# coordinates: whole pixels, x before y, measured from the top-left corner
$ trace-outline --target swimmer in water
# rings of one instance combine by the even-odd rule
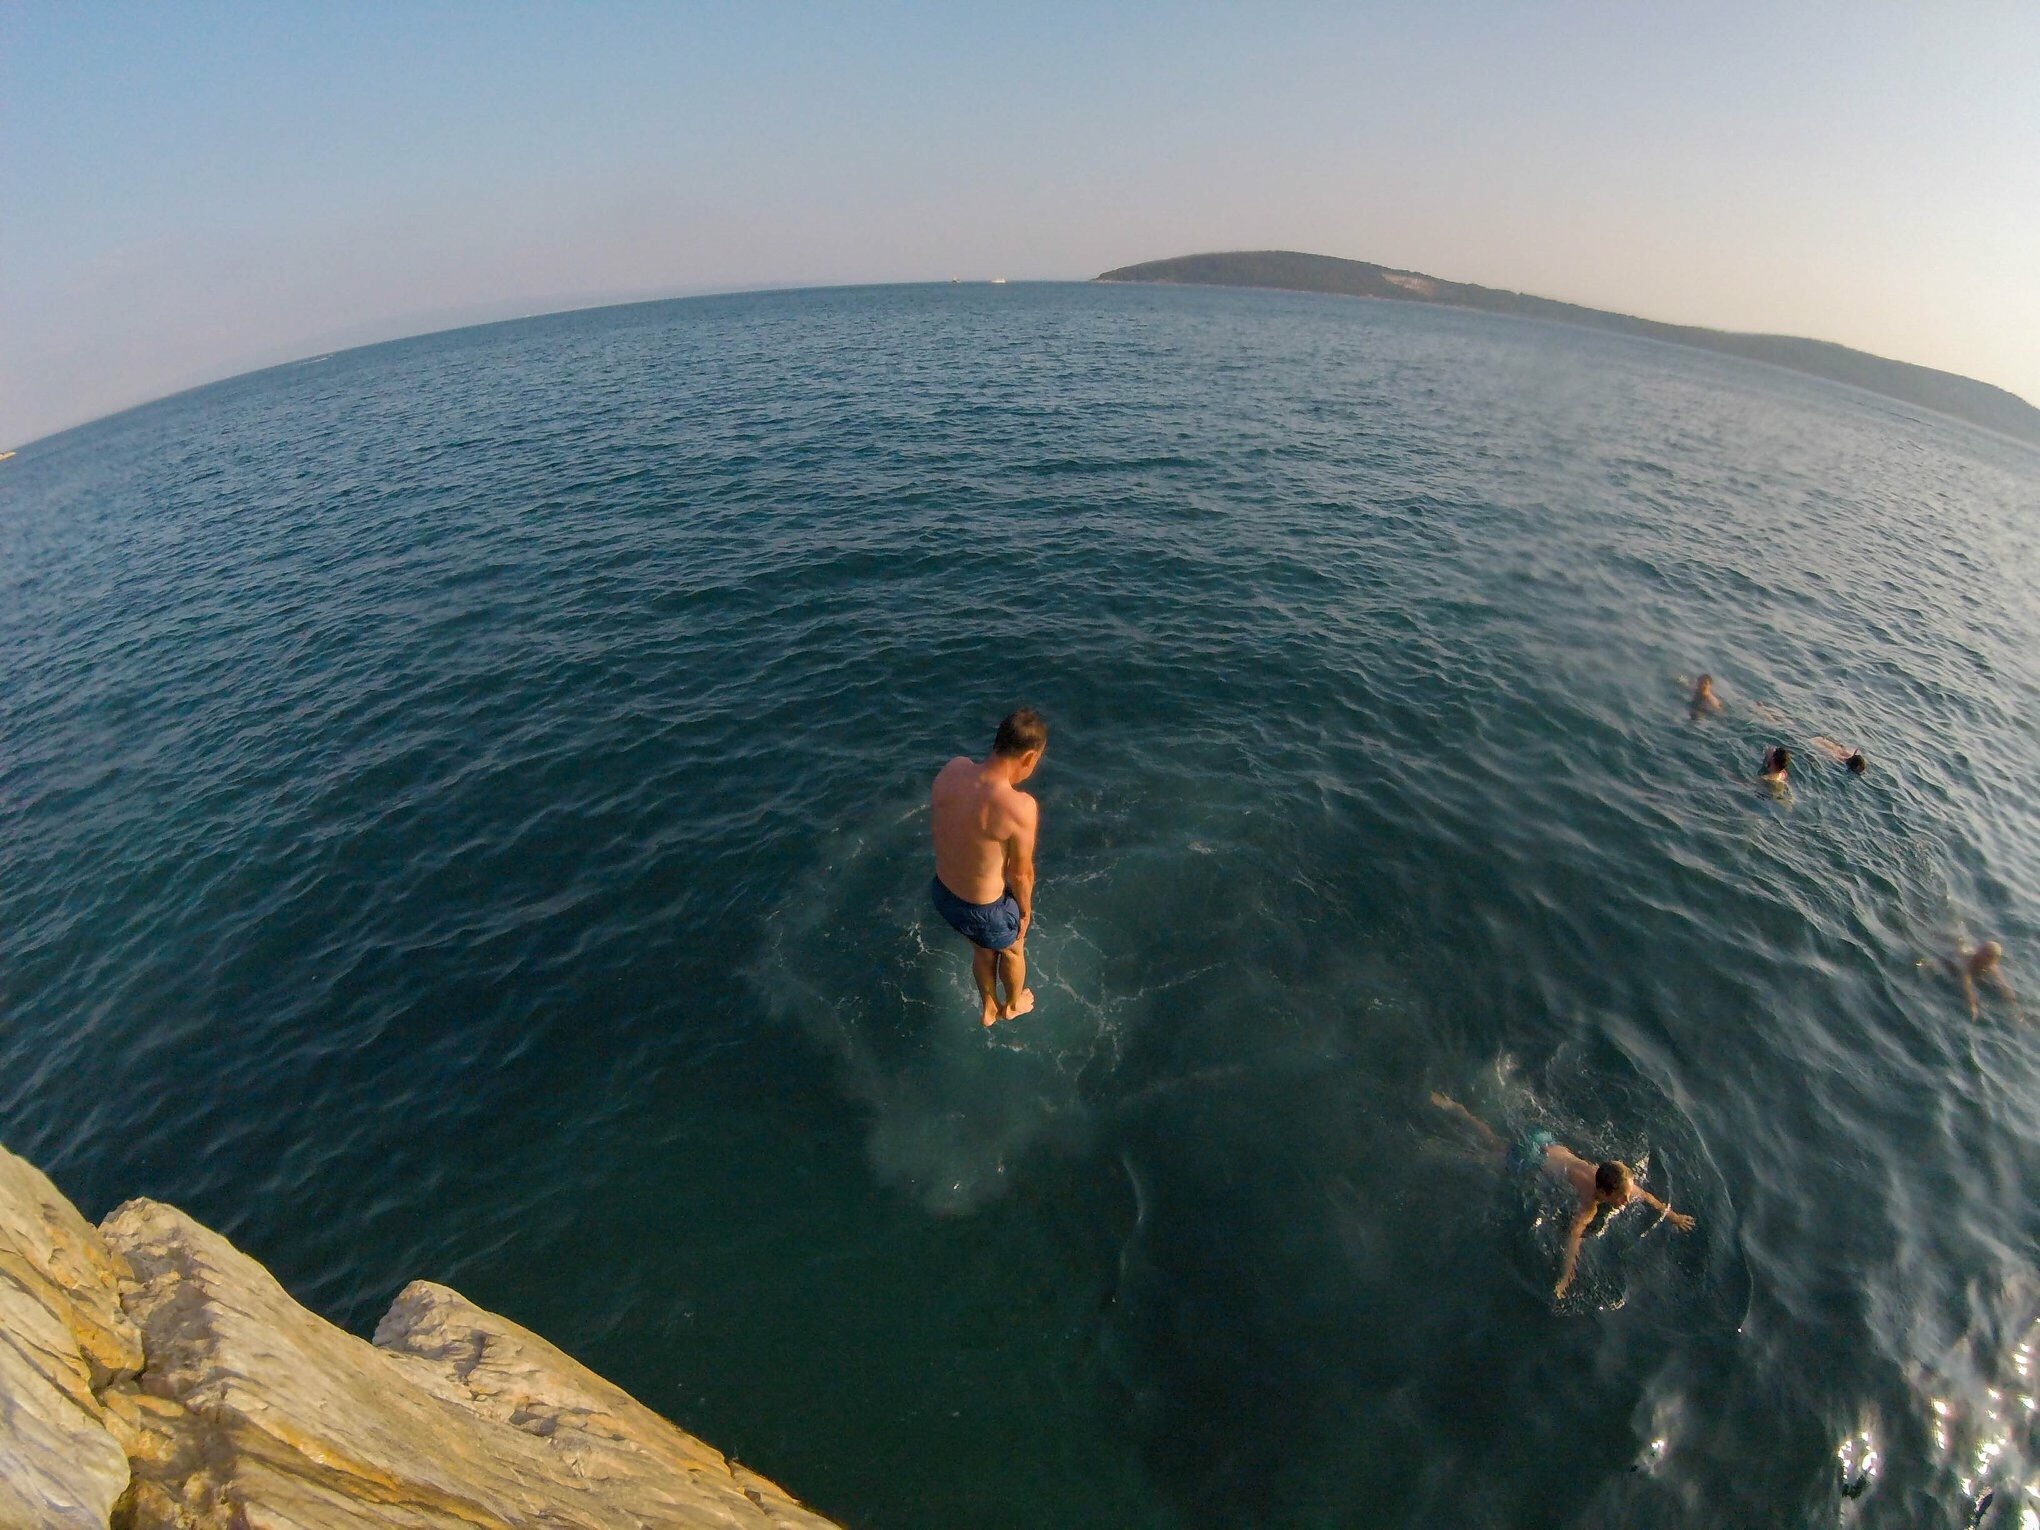
[[[1852,774],[1863,775],[1867,770],[1867,760],[1861,749],[1851,750],[1834,740],[1815,735],[1809,740],[1812,745],[1836,764],[1846,767]]]
[[[1689,706],[1689,720],[1700,721],[1704,716],[1722,713],[1724,705],[1716,694],[1711,674],[1702,674],[1697,681]]]
[[[1956,980],[1968,1004],[1972,1019],[1980,1019],[1981,1007],[1979,984],[1986,984],[1997,990],[2007,1002],[2017,1004],[2016,994],[2001,970],[2003,948],[1997,941],[1989,940],[1976,945],[1963,945],[1954,957],[1942,959],[1944,968]]]
[[[935,778],[930,798],[936,869],[930,895],[939,914],[973,945],[973,976],[982,1002],[981,1023],[986,1026],[1030,1012],[1036,998],[1026,986],[1025,938],[1031,923],[1035,875],[1034,854],[1039,816],[1037,799],[1017,788],[1037,770],[1047,745],[1047,724],[1031,709],[1021,708],[1000,722],[990,755],[982,763],[960,756],[949,761]],[[998,984],[1004,985],[1005,1000],[998,999]]]
[[[1557,1141],[1552,1133],[1541,1128],[1532,1130],[1513,1146],[1464,1106],[1439,1092],[1430,1095],[1432,1104],[1464,1120],[1479,1136],[1484,1146],[1504,1168],[1514,1173],[1540,1174],[1567,1185],[1576,1199],[1562,1269],[1553,1294],[1562,1299],[1573,1281],[1582,1239],[1601,1206],[1607,1206],[1611,1216],[1636,1200],[1652,1207],[1681,1231],[1691,1231],[1695,1219],[1677,1211],[1636,1184],[1632,1170],[1617,1159],[1592,1163]]]
[[[1766,752],[1758,778],[1776,794],[1783,795],[1789,788],[1789,770],[1792,758],[1790,750],[1783,746],[1773,746]]]

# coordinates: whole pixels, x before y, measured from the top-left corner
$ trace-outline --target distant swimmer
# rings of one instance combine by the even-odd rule
[[[1430,1102],[1467,1122],[1502,1166],[1513,1174],[1542,1175],[1565,1184],[1575,1195],[1575,1208],[1569,1228],[1563,1266],[1553,1294],[1562,1299],[1573,1281],[1582,1240],[1600,1207],[1607,1206],[1611,1216],[1636,1200],[1650,1206],[1683,1232],[1695,1226],[1692,1216],[1678,1212],[1637,1185],[1631,1168],[1617,1159],[1592,1163],[1558,1142],[1550,1131],[1538,1127],[1512,1146],[1483,1121],[1450,1097],[1433,1091]]]
[[[1834,740],[1815,735],[1809,742],[1823,754],[1837,764],[1846,767],[1852,774],[1861,775],[1867,771],[1867,760],[1861,749],[1851,750]]]
[[[1776,794],[1784,794],[1789,788],[1789,772],[1792,758],[1790,750],[1784,746],[1772,746],[1765,754],[1758,778]]]
[[[1702,674],[1697,681],[1691,698],[1689,712],[1690,720],[1697,721],[1706,716],[1722,713],[1724,705],[1716,693],[1711,674]]]
[[[1980,984],[1992,987],[2008,1002],[2016,1005],[2017,997],[2001,967],[2003,948],[1997,941],[1990,940],[1974,945],[1961,945],[1955,956],[1940,959],[1943,969],[1956,980],[1968,1004],[1972,1019],[1981,1019]]]
[[[930,891],[936,910],[973,945],[973,974],[982,1002],[981,1023],[986,1026],[1030,1012],[1036,998],[1026,986],[1025,938],[1031,922],[1035,875],[1034,856],[1039,814],[1037,799],[1017,789],[1039,766],[1047,743],[1047,724],[1031,709],[1021,708],[1000,723],[991,753],[982,764],[961,756],[948,761],[934,781],[930,803],[937,872]],[[1006,997],[997,999],[1001,983]]]

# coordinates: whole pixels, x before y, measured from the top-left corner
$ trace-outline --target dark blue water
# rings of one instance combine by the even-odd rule
[[[0,1132],[97,1215],[132,1193],[168,1198],[228,1232],[316,1308],[364,1329],[405,1279],[438,1278],[529,1325],[850,1525],[874,1527],[1959,1525],[1992,1489],[1991,1525],[2033,1524],[2040,1303],[2040,456],[1964,427],[1777,371],[1609,336],[1415,307],[1252,293],[1009,286],[812,292],[609,309],[423,338],[239,379],[38,443],[0,474]],[[1049,715],[1034,1016],[986,1035],[976,1026],[964,951],[926,908],[926,781],[1022,700]],[[1553,1208],[1475,1159],[1425,1100],[1437,1088],[1496,1121],[1632,1160],[1700,1225],[1685,1235],[1631,1210],[1587,1246],[1579,1291],[1556,1304]],[[1996,935],[2026,1011],[1992,998],[1978,1020],[1922,957]],[[1805,758],[1789,803],[1749,784],[1768,742]],[[1729,714],[1689,725],[1681,676],[1716,674]],[[1806,747],[1816,733],[1863,745],[1873,768],[1853,780]]]

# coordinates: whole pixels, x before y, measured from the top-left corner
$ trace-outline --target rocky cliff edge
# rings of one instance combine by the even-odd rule
[[[324,1530],[368,1525],[406,1530],[697,1530],[835,1530],[780,1489],[671,1424],[537,1336],[423,1280],[402,1291],[367,1344],[295,1303],[263,1266],[181,1212],[150,1200],[129,1201],[95,1230],[37,1169],[0,1147],[0,1530]]]

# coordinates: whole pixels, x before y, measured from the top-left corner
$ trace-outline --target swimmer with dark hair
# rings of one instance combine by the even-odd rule
[[[1852,750],[1829,738],[1815,736],[1809,740],[1813,746],[1835,763],[1844,767],[1852,774],[1863,775],[1867,770],[1867,759],[1860,749]]]
[[[1953,957],[1941,959],[1943,967],[1957,982],[1966,1000],[1973,1020],[1981,1018],[1980,983],[1992,987],[2008,1002],[2016,1004],[2018,998],[2001,969],[2003,948],[1996,940],[1988,940],[1975,945],[1963,945]]]
[[[1689,719],[1695,722],[1708,715],[1719,714],[1724,710],[1724,705],[1715,692],[1712,674],[1702,674],[1697,681],[1689,705]]]
[[[1758,778],[1776,794],[1782,794],[1789,789],[1789,773],[1792,757],[1789,748],[1782,746],[1773,746],[1766,752]]]
[[[1575,1196],[1575,1208],[1569,1227],[1562,1271],[1553,1292],[1561,1299],[1572,1285],[1583,1236],[1601,1207],[1608,1206],[1610,1217],[1637,1200],[1654,1208],[1681,1231],[1691,1231],[1695,1220],[1639,1187],[1629,1166],[1617,1160],[1589,1161],[1557,1141],[1552,1133],[1542,1128],[1532,1130],[1513,1146],[1460,1103],[1435,1091],[1429,1096],[1433,1105],[1462,1119],[1479,1137],[1483,1145],[1507,1172],[1529,1175],[1542,1175],[1565,1184]]]

